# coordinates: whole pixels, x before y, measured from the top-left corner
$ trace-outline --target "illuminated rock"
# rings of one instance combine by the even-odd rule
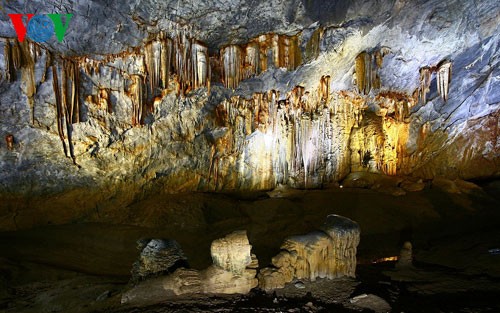
[[[251,263],[252,259],[250,254],[251,246],[248,241],[245,231],[240,231],[227,235],[226,237],[213,241],[211,247],[211,253],[214,265],[218,266],[227,271],[238,274],[243,272],[247,266]]]
[[[294,279],[305,279],[313,281],[319,278],[325,278],[332,279],[345,276],[350,277],[355,277],[356,261],[356,253],[360,238],[360,230],[357,223],[347,218],[336,215],[329,215],[326,221],[319,231],[312,232],[306,235],[293,236],[286,239],[281,248],[282,251],[276,256],[272,258],[272,263],[274,267],[262,269],[259,273],[259,287],[267,291],[283,287]]]
[[[450,61],[446,60],[444,61],[438,65],[436,82],[437,80],[437,89],[439,94],[445,102],[446,101],[448,100],[449,89],[449,85],[451,81],[452,64]]]
[[[357,56],[355,60],[355,75],[356,79],[355,81],[357,88],[358,92],[362,94],[368,94],[372,89],[379,89],[381,86],[380,78],[378,72],[379,69],[382,68],[384,55],[385,56],[390,53],[390,49],[384,47],[370,52],[364,51]]]
[[[290,36],[274,34],[265,34],[253,39],[245,45],[230,45],[222,48],[220,52],[223,77],[223,82],[227,88],[236,89],[241,80],[249,78],[259,74],[267,70],[268,64],[272,64],[277,68],[285,68],[289,70],[293,70],[301,64],[301,53],[298,42],[298,36]]]
[[[211,253],[214,264],[201,271],[179,267],[171,274],[150,280],[145,280],[122,295],[122,303],[158,302],[168,298],[186,294],[196,294],[200,293],[213,294],[246,294],[259,285],[256,277],[258,265],[258,261],[255,255],[251,253],[251,248],[245,231],[236,231],[223,238],[215,240],[211,247]],[[179,261],[185,261],[178,245],[173,241],[166,242],[157,240],[149,242],[141,254],[141,259],[134,266],[134,273],[137,272],[136,276],[144,277],[152,272],[155,274],[169,272],[173,268],[173,264],[179,265]],[[147,289],[155,290],[157,298],[153,300],[148,300]],[[165,272],[165,268],[170,269]]]
[[[297,188],[316,188],[341,180],[351,171],[366,171],[396,175],[407,175],[430,180],[438,176],[466,179],[493,177],[498,173],[498,86],[496,60],[499,39],[496,29],[497,2],[489,0],[480,3],[444,1],[450,14],[441,14],[429,5],[414,6],[408,1],[382,1],[376,7],[368,3],[320,2],[304,5],[291,2],[210,2],[195,10],[189,5],[147,0],[131,5],[86,0],[66,4],[65,11],[75,12],[65,42],[49,41],[42,46],[26,40],[22,45],[17,41],[9,21],[1,25],[0,49],[4,54],[0,63],[1,90],[0,125],[4,136],[9,133],[16,134],[16,154],[0,157],[1,199],[13,193],[22,197],[53,195],[68,214],[64,217],[47,201],[36,201],[44,219],[28,219],[8,208],[5,217],[5,229],[34,226],[52,221],[66,222],[84,217],[98,204],[115,208],[128,206],[137,195],[158,188],[170,193],[196,191],[271,190],[279,184]],[[208,133],[226,127],[226,134],[217,141],[208,140]],[[54,3],[46,2],[38,9],[48,12],[61,10]],[[10,1],[8,6],[11,11],[26,12],[22,4]],[[457,12],[477,12],[473,19]],[[60,195],[71,190],[71,202]],[[226,114],[217,115],[218,106],[224,106]],[[323,15],[316,19],[310,7]],[[73,209],[76,200],[83,208]],[[3,201],[6,208],[16,205]],[[77,14],[84,8],[89,14]],[[104,18],[105,11],[114,13]]]

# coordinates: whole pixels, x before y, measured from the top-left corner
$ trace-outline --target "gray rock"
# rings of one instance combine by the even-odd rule
[[[179,244],[175,240],[169,239],[145,239],[138,241],[138,247],[141,251],[139,259],[134,263],[132,271],[132,281],[136,283],[142,280],[153,277],[174,272],[178,268],[187,266],[187,260]]]

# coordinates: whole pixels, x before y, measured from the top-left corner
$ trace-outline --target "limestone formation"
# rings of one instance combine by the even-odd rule
[[[396,264],[396,268],[399,269],[406,269],[412,267],[413,263],[413,257],[412,246],[411,242],[405,242],[400,252],[400,255]]]
[[[155,279],[143,281],[132,289],[122,295],[122,303],[139,303],[146,297],[145,292],[148,288],[156,290],[159,294],[157,302],[173,296],[204,293],[209,294],[246,294],[259,285],[256,277],[258,265],[258,261],[255,255],[251,253],[251,248],[245,231],[236,231],[223,238],[215,240],[211,247],[211,253],[214,264],[204,270],[200,271],[183,267],[178,268],[172,273]],[[159,273],[170,273],[174,262],[178,265],[178,260],[185,261],[184,257],[180,258],[181,253],[180,248],[175,241],[161,241],[155,240],[148,243],[141,254],[140,264],[134,265],[135,276],[142,274],[150,276],[150,272]]]
[[[372,6],[362,1],[314,1],[310,3],[251,1],[212,1],[208,3],[144,0],[127,6],[118,1],[104,3],[94,0],[64,2],[64,12],[74,12],[64,43],[60,43],[54,38],[40,45],[28,39],[20,43],[7,15],[0,25],[0,127],[3,135],[16,134],[18,154],[0,148],[0,192],[6,214],[2,230],[45,224],[41,219],[29,219],[15,210],[17,196],[31,198],[48,220],[66,222],[85,217],[98,204],[114,206],[130,204],[137,195],[159,188],[170,193],[196,191],[271,190],[278,185],[300,188],[315,188],[341,180],[352,171],[366,171],[395,175],[408,175],[428,180],[438,177],[469,179],[493,177],[498,174],[498,72],[497,2],[493,1],[441,1],[447,13],[427,3],[413,7],[410,1],[380,1],[380,5]],[[7,1],[8,12],[58,12],[62,9],[54,0],[42,3]],[[60,200],[69,213],[65,218],[49,207],[50,201],[37,201],[48,195]],[[82,204],[82,210],[73,210],[74,201],[59,196],[68,191]],[[209,140],[211,133],[225,132],[218,142]],[[472,17],[459,12],[476,12]]]
[[[451,81],[452,64],[449,60],[445,60],[438,65],[436,82],[437,80],[437,89],[439,94],[445,102],[446,101],[448,100],[449,89],[449,85]]]
[[[211,254],[214,265],[219,267],[226,271],[239,274],[243,272],[252,260],[251,253],[251,246],[248,241],[245,231],[240,231],[227,235],[226,237],[213,241],[211,247]]]
[[[360,94],[368,94],[372,89],[378,89],[381,87],[381,83],[378,71],[382,67],[383,63],[383,59],[386,55],[390,53],[390,49],[386,47],[381,48],[372,51],[363,51],[356,57],[355,62],[355,81],[357,89]]]
[[[139,259],[134,263],[132,271],[132,281],[136,283],[149,278],[174,272],[179,267],[187,265],[187,260],[179,244],[175,240],[153,239],[147,239],[138,241],[138,248],[142,250]]]
[[[356,253],[360,238],[360,230],[357,223],[347,218],[336,215],[329,215],[326,220],[320,231],[315,231],[305,235],[294,236],[287,238],[281,247],[281,252],[276,256],[272,258],[273,267],[263,268],[259,274],[259,287],[267,291],[283,287],[294,279],[315,281],[318,278],[325,278],[332,279],[345,276],[350,277],[355,277],[356,261]]]
[[[232,89],[236,89],[241,81],[259,74],[267,70],[269,64],[273,65],[277,68],[285,68],[289,70],[293,70],[301,64],[302,58],[298,43],[298,36],[292,36],[273,34],[264,34],[253,39],[245,45],[229,45],[221,49],[220,53],[221,59],[220,64],[222,65],[223,81],[226,87]]]

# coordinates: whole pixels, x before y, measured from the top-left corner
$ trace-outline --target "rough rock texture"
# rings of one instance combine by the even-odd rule
[[[272,263],[274,267],[262,269],[259,273],[259,287],[267,291],[283,287],[294,279],[305,279],[313,281],[319,278],[325,278],[332,279],[345,276],[350,277],[355,277],[356,261],[356,253],[360,237],[360,230],[358,224],[347,218],[336,215],[329,215],[325,223],[321,228],[321,231],[312,232],[306,235],[288,237],[281,247],[281,252],[276,256],[272,258]]]
[[[287,1],[276,3],[261,1],[105,1],[32,1],[25,2],[5,1],[0,20],[0,137],[12,135],[13,141],[0,141],[0,229],[14,229],[49,223],[61,223],[86,218],[98,208],[119,208],[151,192],[166,191],[274,189],[279,184],[309,189],[344,178],[350,171],[367,171],[392,175],[404,174],[429,179],[440,176],[453,180],[499,176],[498,110],[500,105],[498,1],[418,0],[346,1]],[[27,40],[20,45],[6,12],[71,12],[75,13],[63,43],[53,38],[40,46]],[[27,221],[24,211],[34,211],[38,218]]]
[[[187,265],[187,260],[179,244],[175,240],[151,239],[152,240],[147,239],[138,241],[138,247],[141,251],[139,258],[133,265],[132,274],[132,281],[135,282],[156,276],[173,272],[179,267]]]
[[[190,294],[245,294],[249,293],[251,289],[257,287],[258,283],[256,277],[258,265],[258,261],[255,255],[251,254],[251,248],[245,231],[236,231],[223,238],[215,240],[212,244],[211,253],[214,264],[204,270],[200,271],[192,269],[179,268],[169,275],[144,281],[122,295],[122,303],[155,303],[173,297]],[[147,294],[154,291],[156,297],[151,297]]]

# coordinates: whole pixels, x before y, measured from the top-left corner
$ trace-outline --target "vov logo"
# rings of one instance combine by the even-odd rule
[[[73,14],[48,14],[44,15],[24,14],[8,14],[11,20],[13,26],[17,34],[18,40],[22,43],[27,35],[33,41],[40,43],[48,41],[55,34],[59,42],[63,41],[71,20]],[[63,23],[62,16],[65,16],[65,22]]]

